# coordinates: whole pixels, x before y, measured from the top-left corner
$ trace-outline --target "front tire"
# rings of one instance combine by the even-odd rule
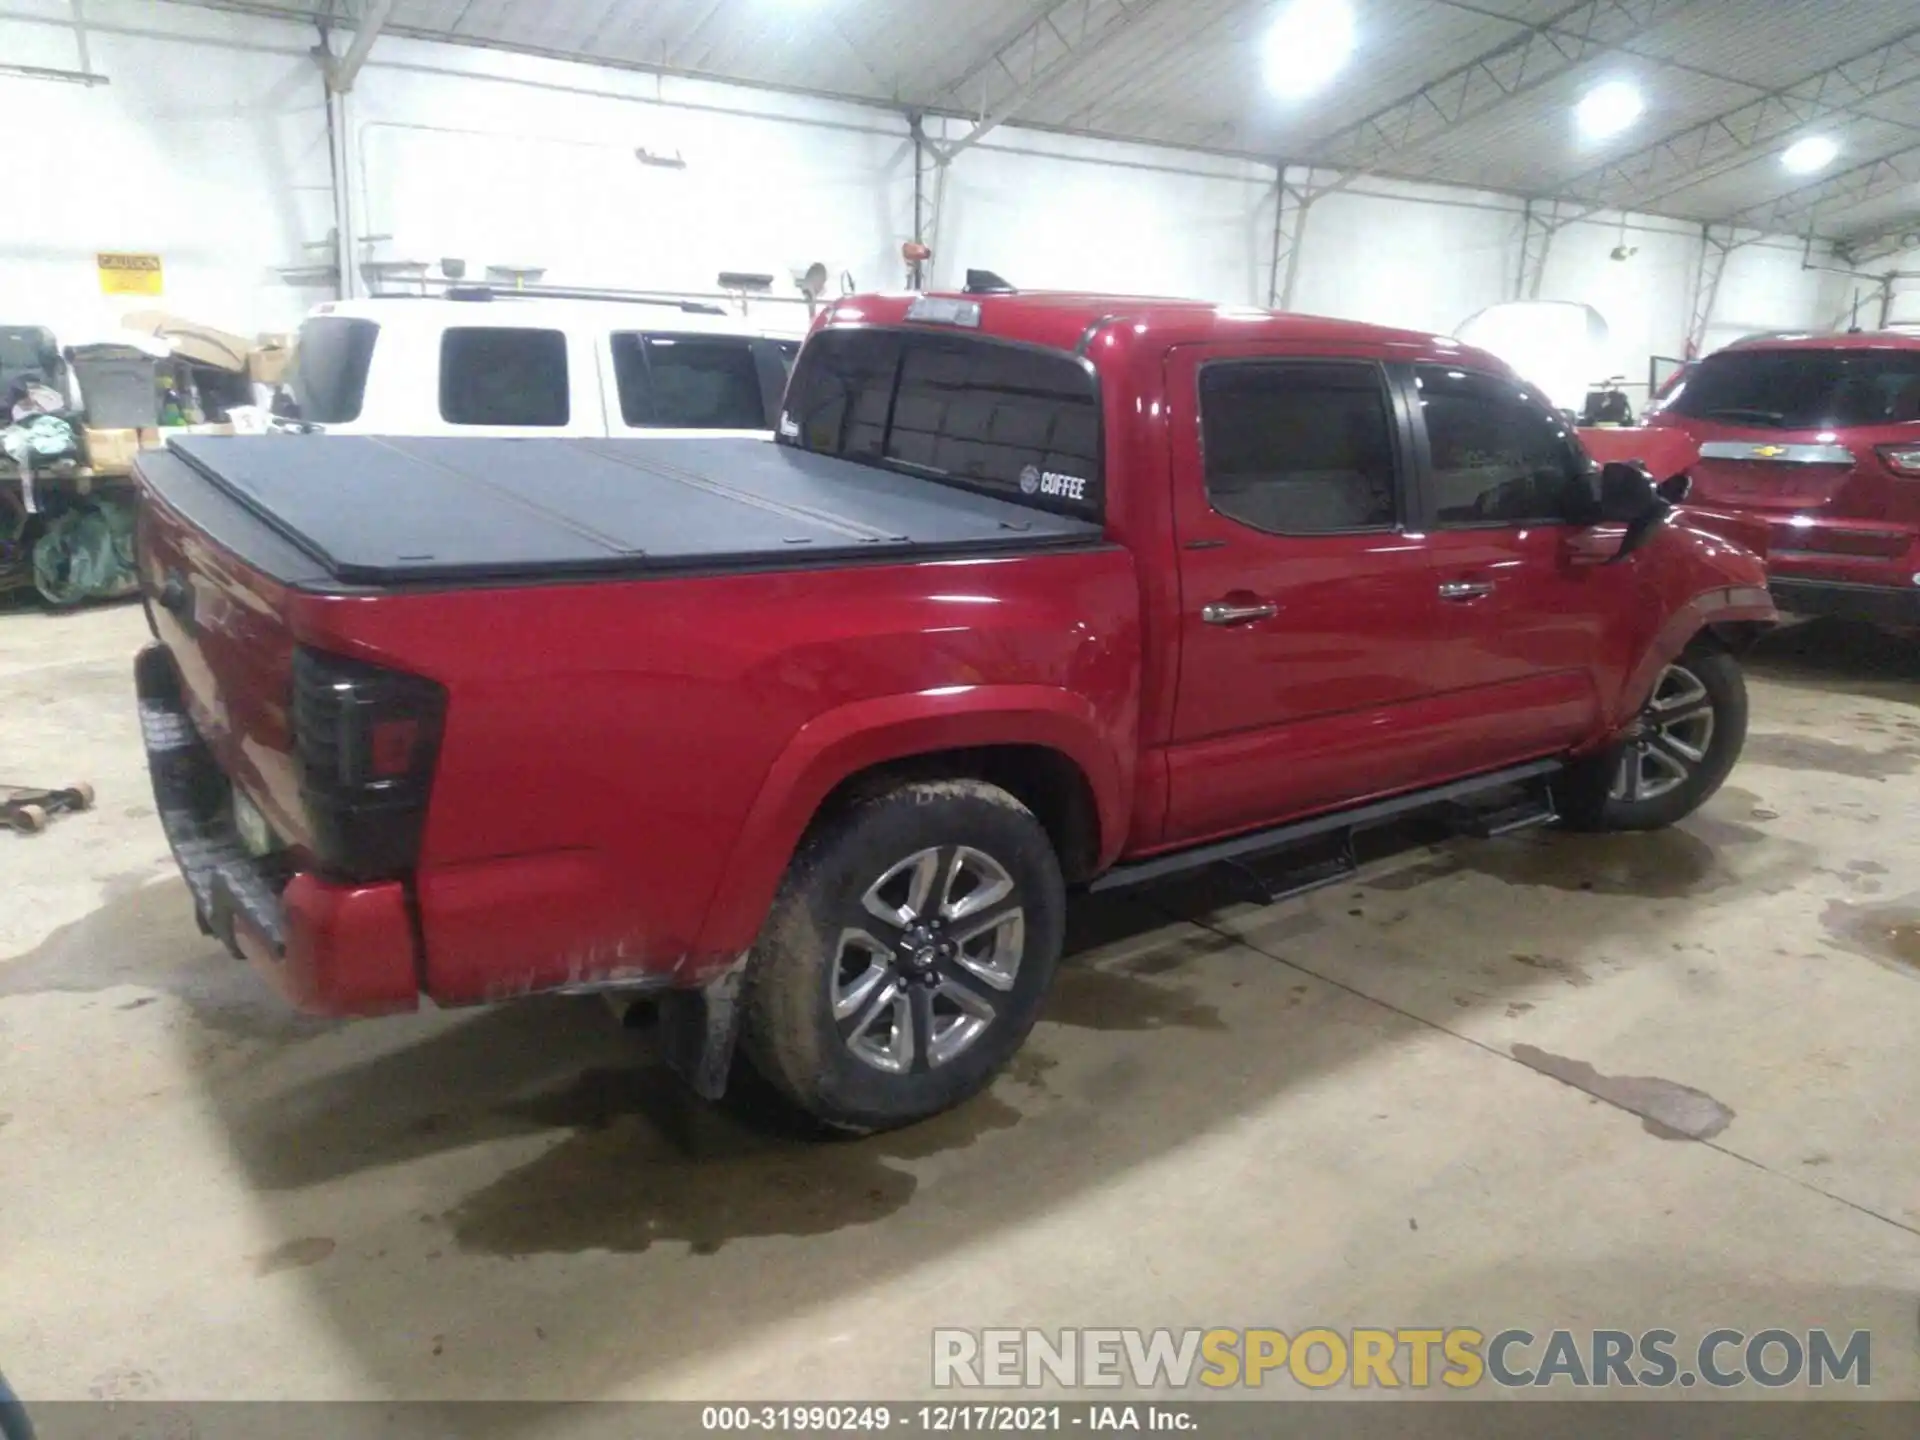
[[[838,1128],[865,1132],[908,1124],[955,1106],[984,1088],[1024,1042],[1037,1017],[1062,947],[1065,895],[1058,859],[1044,830],[1024,804],[1004,790],[972,779],[909,783],[855,805],[807,839],[788,873],[748,971],[743,1040],[751,1062],[777,1090],[815,1119]]]
[[[1743,674],[1735,658],[1711,642],[1699,641],[1663,670],[1629,737],[1609,752],[1574,763],[1563,776],[1555,795],[1564,823],[1571,829],[1591,831],[1640,831],[1667,828],[1697,810],[1721,787],[1741,754],[1748,730],[1748,703]]]

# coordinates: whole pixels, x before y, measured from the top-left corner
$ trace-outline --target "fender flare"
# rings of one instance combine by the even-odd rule
[[[1608,744],[1638,715],[1661,672],[1703,632],[1713,625],[1741,622],[1778,623],[1779,615],[1767,590],[1757,586],[1726,586],[1703,591],[1673,613],[1658,633],[1618,694],[1616,713],[1610,719]]]
[[[847,779],[875,766],[947,750],[1021,744],[1054,750],[1076,765],[1088,783],[1100,825],[1102,869],[1116,856],[1128,833],[1132,756],[1131,736],[1116,737],[1084,696],[1052,686],[1009,685],[955,687],[858,701],[823,713],[803,726],[774,761],[746,817],[703,921],[697,948],[701,954],[738,953],[752,946],[800,839],[827,796]]]

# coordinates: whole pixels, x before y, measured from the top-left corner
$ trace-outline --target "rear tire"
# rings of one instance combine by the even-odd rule
[[[1641,831],[1667,828],[1697,810],[1721,787],[1743,750],[1748,724],[1748,703],[1743,674],[1734,657],[1705,639],[1696,643],[1662,671],[1629,739],[1605,753],[1575,762],[1556,785],[1556,802],[1567,828],[1589,831]]]
[[[806,840],[781,888],[748,971],[742,1038],[749,1061],[776,1089],[810,1116],[836,1128],[865,1132],[909,1124],[955,1106],[984,1088],[1022,1045],[1036,1019],[1062,947],[1066,895],[1058,859],[1044,830],[1025,805],[1004,790],[972,779],[910,783],[857,804]]]

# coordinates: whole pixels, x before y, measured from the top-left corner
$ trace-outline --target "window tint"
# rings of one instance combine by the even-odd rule
[[[620,333],[610,337],[623,420],[630,426],[691,429],[731,429],[764,430],[773,428],[764,379],[751,339],[729,337],[667,336]]]
[[[1097,520],[1104,514],[1100,457],[1100,411],[1095,382],[1083,364],[1064,354],[965,337],[893,331],[853,329],[821,332],[803,348],[790,384],[780,439],[803,448],[930,476],[1032,506]]]
[[[1767,428],[1816,429],[1920,422],[1920,350],[1847,351],[1829,350],[1724,351],[1702,360],[1665,407],[1672,413]]]
[[[1379,371],[1368,365],[1237,362],[1206,366],[1200,380],[1206,483],[1210,503],[1218,512],[1263,531],[1301,535],[1390,527],[1396,520],[1395,459],[1389,412]]]
[[[368,371],[380,327],[373,321],[339,317],[316,317],[302,322],[287,384],[299,408],[301,419],[318,424],[344,424],[357,419],[361,411]]]
[[[457,327],[443,333],[441,348],[440,413],[451,424],[498,426],[546,427],[566,425],[570,416],[566,340],[561,331],[517,328]]]
[[[779,438],[809,451],[877,463],[882,454],[903,341],[898,332],[854,329],[822,332],[807,346],[788,387],[788,403],[782,418]]]
[[[1417,376],[1430,447],[1437,518],[1444,525],[1550,522],[1583,519],[1592,513],[1595,486],[1588,463],[1563,417],[1518,382],[1438,367],[1420,367]]]

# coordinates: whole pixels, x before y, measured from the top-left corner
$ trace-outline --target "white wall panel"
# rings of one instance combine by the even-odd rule
[[[1567,225],[1555,236],[1544,275],[1540,298],[1584,302],[1598,311],[1608,322],[1610,337],[1598,379],[1618,374],[1631,384],[1645,382],[1650,355],[1677,357],[1683,354],[1700,251],[1699,230],[1676,222],[1627,217],[1625,230],[1618,215]],[[1612,259],[1612,251],[1623,246],[1633,252],[1624,260]],[[1643,393],[1632,391],[1637,403]]]
[[[324,97],[305,49],[312,32],[230,14],[98,0],[88,6],[92,66],[112,83],[93,87],[0,77],[0,101],[16,124],[8,155],[6,215],[0,222],[0,317],[50,324],[69,343],[110,328],[127,309],[161,306],[244,331],[282,325],[323,295],[298,293],[279,283],[273,268],[303,261],[302,242],[326,237],[331,211]],[[0,53],[11,63],[78,69],[74,34],[66,25],[0,19]],[[105,297],[100,293],[94,256],[105,249],[160,254],[165,294],[157,301]],[[65,21],[67,5],[9,9]]]
[[[933,279],[939,284],[959,284],[967,267],[993,270],[1018,286],[1209,298],[1236,304],[1266,303],[1272,222],[1273,167],[1169,150],[1002,128],[954,161],[944,196]]]
[[[379,41],[344,109],[349,189],[356,232],[392,237],[375,247],[380,258],[544,265],[554,283],[708,290],[721,269],[773,273],[787,294],[790,270],[818,259],[867,288],[897,288],[913,220],[911,144],[903,117],[878,109],[389,36]],[[100,296],[92,256],[101,249],[158,251],[166,266],[165,306],[244,331],[283,326],[321,294],[289,290],[272,270],[301,261],[333,225],[327,111],[309,26],[135,0],[90,0],[94,63],[113,83],[92,89],[0,78],[0,96],[57,145],[16,144],[8,221],[0,227],[0,317],[49,322],[68,340],[85,339],[137,302]],[[969,265],[996,270],[1018,284],[1265,303],[1273,254],[1273,170],[1260,163],[1006,128],[957,158],[946,189],[934,278],[954,284]],[[1510,294],[1520,245],[1520,203],[1509,196],[1367,179],[1315,203],[1307,225],[1293,306],[1304,311],[1442,332]],[[1597,217],[1558,234],[1544,276],[1542,298],[1586,301],[1606,316],[1614,339],[1604,369],[1641,379],[1648,355],[1680,352],[1700,245],[1695,226],[1630,216],[1624,241],[1638,253],[1614,262],[1620,217]],[[1708,343],[1756,330],[1827,323],[1845,311],[1848,280],[1802,269],[1798,247],[1774,241],[1743,248],[1729,262]],[[77,56],[62,0],[0,0],[0,51],[14,62],[75,69]],[[685,170],[649,168],[633,152],[680,153]]]
[[[1879,261],[1870,268],[1883,273],[1892,272],[1898,277],[1892,282],[1892,295],[1888,315],[1889,323],[1920,327],[1920,248]],[[1871,314],[1871,300],[1862,304],[1862,314]],[[1848,297],[1849,304],[1851,299],[1850,286]]]
[[[1520,204],[1468,191],[1442,192],[1368,181],[1364,193],[1339,192],[1316,201],[1309,211],[1294,301],[1295,310],[1447,334],[1475,312],[1505,299],[1517,261]],[[1440,203],[1421,203],[1415,197],[1439,198]]]
[[[396,40],[381,42],[348,101],[356,173],[356,230],[388,237],[382,257],[427,260],[459,255],[476,271],[486,263],[541,265],[553,283],[710,291],[721,270],[775,274],[780,293],[793,294],[790,272],[818,260],[868,286],[898,284],[904,272],[897,252],[911,225],[912,148],[905,120],[869,109],[779,97],[503,53]],[[655,168],[635,158],[639,148],[684,159],[685,169]]]
[[[1740,247],[1729,257],[1707,335],[1708,349],[1747,334],[1844,324],[1842,313],[1849,300],[1851,281],[1828,270],[1806,267],[1803,247],[1787,242],[1766,241]],[[1863,306],[1863,324],[1876,324],[1878,315],[1872,306]],[[1833,260],[1815,253],[1817,261],[1831,266]]]

